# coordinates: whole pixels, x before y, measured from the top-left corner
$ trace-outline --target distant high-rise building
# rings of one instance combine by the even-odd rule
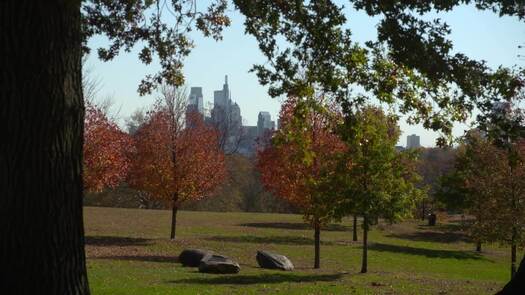
[[[275,129],[275,122],[271,120],[271,116],[269,112],[264,111],[260,111],[258,115],[258,120],[257,124],[258,136],[262,136],[266,130],[270,130]]]
[[[220,90],[214,91],[214,106],[221,107],[227,111],[231,97],[230,96],[230,92],[228,84],[228,77],[226,74],[225,79],[225,84],[223,84],[223,86],[222,90]]]
[[[421,146],[420,143],[420,136],[418,136],[414,134],[407,136],[407,143],[406,147],[407,149],[414,148],[418,148]]]
[[[236,103],[232,103],[234,104],[230,104],[230,108],[229,113],[231,129],[233,130],[240,131],[240,130],[242,126],[242,120],[240,108],[238,104]]]
[[[225,82],[223,86],[222,90],[214,91],[214,105],[212,111],[212,120],[217,124],[225,125],[229,129],[239,129],[242,125],[242,119],[241,115],[240,108],[237,103],[233,103],[231,99],[231,93],[229,89],[228,80],[228,76],[225,76]]]
[[[222,141],[226,143],[224,148],[227,150],[235,150],[240,138],[242,130],[242,118],[240,108],[237,103],[234,103],[231,99],[231,94],[228,83],[228,76],[225,76],[225,81],[222,90],[214,91],[214,104],[211,113],[211,120],[219,132],[223,140]]]
[[[202,91],[202,87],[191,87],[190,93],[188,101],[188,109],[194,110],[200,112],[198,113],[204,114],[203,97]]]

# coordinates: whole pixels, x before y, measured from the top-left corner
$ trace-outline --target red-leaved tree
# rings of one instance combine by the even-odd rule
[[[301,100],[290,98],[282,106],[280,114],[280,129],[273,134],[271,141],[258,150],[257,157],[257,164],[261,174],[261,179],[266,189],[301,209],[305,219],[314,229],[314,243],[315,247],[314,268],[320,268],[320,230],[322,225],[330,221],[333,203],[328,200],[325,193],[327,181],[333,174],[336,168],[335,156],[346,147],[332,131],[332,121],[335,113],[330,111],[328,107],[315,101]]]
[[[210,195],[213,191],[223,180],[225,176],[225,166],[224,155],[218,143],[218,132],[213,128],[205,124],[201,115],[196,112],[186,113],[183,101],[184,96],[174,90],[164,89],[164,100],[158,102],[153,109],[147,115],[146,121],[134,135],[136,151],[130,173],[129,184],[136,189],[147,192],[153,197],[163,202],[172,209],[171,239],[175,239],[176,219],[178,209],[183,202],[190,200],[198,200]]]
[[[130,152],[133,146],[131,137],[120,129],[117,124],[110,119],[101,108],[94,104],[87,102],[84,125],[84,137],[83,156],[84,162],[83,169],[84,189],[90,191],[100,191],[106,187],[113,187],[125,180],[130,164]]]

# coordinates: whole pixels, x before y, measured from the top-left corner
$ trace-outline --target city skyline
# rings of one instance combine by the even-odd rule
[[[263,110],[259,110],[256,125],[248,124],[242,120],[242,110],[233,97],[232,99],[230,86],[228,83],[228,75],[225,74],[223,88],[220,90],[212,90],[213,94],[213,102],[209,101],[208,103],[212,105],[208,119],[216,123],[220,119],[213,118],[214,112],[217,106],[227,111],[230,117],[232,110],[230,109],[233,105],[235,108],[233,112],[233,116],[240,118],[240,127],[244,128],[242,132],[246,136],[251,140],[264,134],[265,130],[276,130],[278,127],[279,118],[277,115],[272,121],[272,115],[267,111]],[[206,114],[203,105],[205,96],[203,93],[204,88],[199,86],[191,86],[188,101],[188,107],[195,105],[197,110],[206,117]],[[415,134],[411,134],[406,137],[406,143],[404,147],[408,149],[413,148],[426,147],[421,144],[421,136]],[[400,136],[398,144],[402,142],[404,136]],[[252,131],[255,127],[256,132]]]
[[[211,112],[209,113],[210,117],[214,117],[214,111],[218,106],[228,113],[232,113],[235,118],[240,118],[240,125],[250,127],[258,126],[258,134],[261,133],[260,129],[275,129],[278,117],[273,120],[270,112],[266,110],[259,110],[257,118],[256,124],[249,124],[247,120],[243,122],[242,110],[235,100],[231,95],[231,90],[228,81],[228,75],[225,74],[223,88],[220,90],[211,90],[213,93],[213,101],[211,98],[206,101],[206,95],[204,95],[204,87],[191,85],[188,100],[188,107],[192,106],[200,113],[207,116],[206,111]],[[207,105],[212,109],[206,110],[206,105]],[[260,122],[263,115],[262,123]],[[220,120],[218,117],[215,121]]]
[[[275,129],[275,122],[268,111],[260,110],[258,114],[257,125],[255,126],[247,124],[243,120],[240,106],[232,99],[230,86],[228,83],[228,75],[225,75],[222,89],[218,90],[213,90],[213,101],[212,106],[208,111],[203,107],[204,102],[203,87],[197,86],[192,86],[188,98],[188,102],[187,111],[197,111],[203,116],[205,121],[215,127],[218,131],[222,148],[228,152],[239,153],[246,155],[254,155],[256,146],[257,139],[264,135],[266,131]]]

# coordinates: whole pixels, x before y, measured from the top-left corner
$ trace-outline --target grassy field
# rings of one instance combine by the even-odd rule
[[[395,225],[378,225],[370,234],[369,273],[360,275],[361,251],[361,242],[351,242],[351,222],[330,226],[321,232],[321,269],[313,270],[313,231],[303,224],[300,215],[245,213],[180,212],[178,216],[177,241],[169,241],[170,211],[86,207],[84,211],[89,282],[93,294],[493,294],[505,284],[509,275],[509,252],[506,248],[490,247],[485,246],[483,255],[479,255],[472,251],[473,246],[454,224],[439,224],[435,227],[428,227],[418,220]],[[185,248],[198,248],[214,250],[232,258],[241,264],[241,273],[234,275],[201,274],[194,268],[186,268],[177,263],[177,255]],[[287,272],[259,269],[255,260],[255,252],[260,249],[274,251],[288,256],[297,268],[294,272]]]

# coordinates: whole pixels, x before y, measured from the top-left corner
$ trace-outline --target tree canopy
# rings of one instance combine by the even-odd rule
[[[348,1],[355,9],[365,11],[368,15],[381,17],[377,30],[379,40],[362,45],[352,40],[351,23],[343,13],[343,6],[331,1],[257,1],[235,0],[236,7],[246,16],[246,31],[257,39],[260,49],[269,61],[263,65],[255,65],[252,70],[258,75],[261,84],[268,85],[272,96],[287,94],[302,96],[310,94],[316,89],[352,105],[361,105],[375,100],[395,106],[400,113],[407,115],[409,123],[422,123],[424,127],[442,132],[439,144],[451,143],[452,122],[466,120],[474,108],[483,109],[495,101],[513,98],[523,87],[523,71],[513,71],[503,68],[492,70],[482,61],[476,61],[461,53],[453,53],[453,43],[447,38],[450,31],[449,26],[438,18],[424,18],[428,12],[450,11],[457,6],[474,3],[477,8],[483,10],[490,9],[502,15],[516,16],[524,20],[523,4],[518,1],[364,1],[354,0]]]
[[[109,187],[114,187],[122,182],[126,179],[131,160],[130,158],[133,148],[132,140],[130,136],[121,130],[116,123],[111,121],[100,107],[91,103],[87,103],[86,108],[86,114],[84,124],[84,136],[83,155],[84,159],[83,172],[84,188],[89,191],[100,191],[104,188]]]
[[[370,226],[377,223],[380,217],[389,222],[399,221],[410,215],[417,200],[421,197],[422,193],[415,185],[421,179],[416,171],[415,151],[409,151],[398,152],[395,147],[400,134],[396,116],[386,113],[379,107],[367,106],[358,110],[354,115],[345,117],[343,122],[338,126],[338,133],[348,148],[340,154],[338,169],[331,181],[335,182],[333,186],[331,204],[335,204],[334,209],[335,217],[340,218],[353,214],[357,214],[363,217],[363,260],[361,272],[367,272],[367,236]]]
[[[194,111],[187,112],[185,105],[186,94],[168,86],[164,91],[163,100],[159,100],[148,114],[144,124],[140,127],[134,135],[136,150],[130,171],[129,181],[131,186],[139,190],[145,191],[155,198],[167,204],[173,210],[171,239],[175,239],[176,213],[181,204],[190,200],[198,200],[210,196],[214,189],[223,181],[226,172],[225,168],[224,155],[219,145],[218,131],[212,127],[206,125],[200,114]]]
[[[197,10],[197,2],[193,0],[179,0],[163,1],[143,0],[135,1],[123,0],[117,1],[95,0],[85,0],[82,5],[82,17],[83,49],[85,53],[89,53],[91,49],[86,45],[89,38],[96,35],[102,35],[108,38],[110,44],[106,47],[97,48],[98,57],[104,61],[109,61],[116,57],[121,51],[130,52],[133,47],[137,45],[142,47],[137,57],[143,64],[149,64],[154,60],[159,62],[161,69],[158,73],[146,75],[139,85],[138,90],[140,94],[147,94],[164,83],[176,86],[184,85],[183,60],[191,51],[194,45],[188,34],[193,30],[197,30],[208,36],[218,40],[222,38],[221,34],[224,27],[229,26],[230,20],[225,14],[227,6],[227,0],[212,0],[205,10]]]

